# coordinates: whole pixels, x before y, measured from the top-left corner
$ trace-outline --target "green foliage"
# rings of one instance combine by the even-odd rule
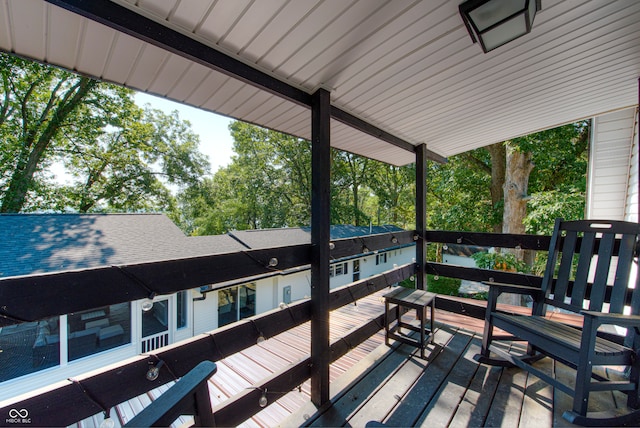
[[[183,229],[192,234],[200,235],[225,233],[230,230],[238,230],[309,225],[310,219],[311,177],[310,142],[301,139],[241,122],[234,122],[229,126],[234,142],[234,150],[236,154],[228,166],[219,170],[212,178],[205,179],[198,187],[187,189],[180,194],[180,205],[184,214],[181,222]]]
[[[563,187],[562,188],[533,194],[528,204],[529,211],[524,221],[526,227],[527,233],[537,234],[552,235],[554,223],[556,218],[573,219],[582,219],[585,211],[585,192],[575,187]]]
[[[191,131],[189,123],[181,120],[175,111],[171,116],[150,108],[142,109],[134,104],[132,91],[118,86],[92,80],[66,71],[20,59],[10,55],[0,54],[0,75],[2,79],[0,114],[0,187],[1,212],[11,212],[44,210],[53,211],[99,212],[118,211],[164,211],[176,218],[177,204],[168,186],[180,188],[195,185],[208,170],[208,159],[198,151],[198,137]],[[53,165],[63,167],[68,180],[63,186],[50,171]]]
[[[361,210],[364,204],[364,200],[367,195],[365,187],[370,165],[373,161],[369,159],[344,151],[332,150],[332,154],[331,158],[332,162],[331,168],[332,178],[332,200],[340,202],[332,204],[332,222],[335,224],[352,224],[357,226],[369,224],[370,218]]]
[[[531,194],[556,190],[563,188],[568,189],[574,189],[579,192],[584,192],[586,188],[586,177],[588,157],[589,121],[580,121],[575,123],[562,126],[515,139],[513,141],[520,149],[532,152],[535,166],[529,180],[529,189]]]
[[[461,280],[456,278],[451,278],[431,275],[427,275],[427,285],[428,291],[439,294],[455,296],[459,295],[459,289],[461,284]]]
[[[512,253],[500,253],[478,252],[472,255],[472,257],[475,261],[477,267],[484,269],[499,270],[526,273],[530,273],[531,269],[527,264],[520,260]]]
[[[509,142],[520,150],[530,151],[535,165],[529,177],[529,191],[528,214],[525,221],[527,233],[541,234],[550,232],[555,217],[561,216],[568,219],[583,219],[587,164],[589,124],[586,120],[576,123],[514,139]],[[448,158],[448,164],[430,163],[427,183],[429,215],[429,228],[447,230],[490,231],[502,222],[503,200],[493,205],[490,193],[492,167],[490,154],[485,147]]]
[[[308,141],[241,122],[232,122],[230,129],[234,142],[235,155],[230,165],[219,170],[212,179],[206,179],[200,186],[184,190],[180,195],[180,204],[183,215],[181,222],[183,229],[192,234],[217,234],[234,230],[310,225],[311,186],[311,147]],[[398,224],[405,227],[412,227],[415,222],[414,195],[415,166],[394,167],[349,153],[331,150],[331,220],[333,224]]]
[[[429,169],[427,175],[427,205],[429,210],[428,225],[429,229],[472,231],[491,231],[496,218],[501,216],[501,207],[496,207],[492,205],[490,193],[491,169],[489,157],[485,149],[474,150],[471,154],[464,154],[450,157],[448,163],[444,164],[429,162]]]
[[[407,288],[414,289],[416,288],[415,279],[416,278],[409,277],[411,278],[407,278],[399,283],[400,286]]]
[[[415,227],[415,164],[401,167],[390,165],[375,161],[370,161],[366,179],[366,183],[375,196],[372,204],[364,209],[376,224],[392,224],[408,229]]]
[[[235,121],[230,127],[236,153],[230,165],[208,178],[205,157],[198,152],[198,138],[176,113],[166,115],[149,107],[142,109],[134,104],[131,91],[0,53],[0,140],[0,196],[3,211],[166,211],[190,234],[219,234],[229,230],[308,225],[310,221],[311,177],[311,154],[309,141]],[[555,217],[582,218],[584,207],[589,122],[584,121],[512,140],[508,144],[532,153],[535,166],[529,178],[528,215],[524,221],[528,233],[549,233]],[[331,185],[331,214],[333,223],[356,224],[394,224],[409,229],[415,226],[415,165],[397,167],[332,149]],[[494,231],[502,222],[503,202],[491,197],[490,187],[498,145],[450,157],[447,164],[429,163],[427,178],[428,228],[433,229],[479,231]],[[53,165],[64,166],[71,181],[62,187],[50,171]],[[430,245],[428,255],[437,257]]]

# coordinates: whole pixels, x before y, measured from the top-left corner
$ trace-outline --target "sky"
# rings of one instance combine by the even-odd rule
[[[146,104],[150,104],[153,108],[161,110],[166,113],[170,113],[174,110],[178,110],[180,119],[189,121],[194,132],[199,135],[200,141],[200,150],[203,154],[207,155],[211,164],[211,174],[213,174],[221,167],[227,166],[231,161],[231,157],[234,153],[232,148],[233,143],[228,126],[232,119],[219,115],[165,99],[144,93],[136,93],[135,98],[136,104],[142,107]]]

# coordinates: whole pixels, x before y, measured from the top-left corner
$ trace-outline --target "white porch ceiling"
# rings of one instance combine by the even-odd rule
[[[640,2],[636,0],[543,0],[531,33],[486,55],[472,42],[457,11],[459,0],[110,0],[310,94],[320,87],[330,90],[332,105],[414,145],[426,143],[429,150],[445,157],[532,132],[634,106],[638,103],[638,78],[640,74]],[[188,104],[305,138],[310,138],[310,109],[198,63],[41,0],[0,0],[0,49]],[[414,162],[416,155],[332,119],[332,146],[398,165]]]

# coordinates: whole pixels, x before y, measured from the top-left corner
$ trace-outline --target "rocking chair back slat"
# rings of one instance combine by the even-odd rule
[[[582,308],[586,295],[587,285],[589,277],[589,266],[592,261],[594,248],[596,240],[595,237],[595,233],[587,233],[583,236],[580,251],[580,255],[578,261],[578,268],[576,274],[575,282],[577,285],[572,288],[571,303],[575,308]]]
[[[596,264],[595,269],[595,275],[592,288],[589,299],[590,300],[589,309],[595,311],[602,311],[609,274],[612,262],[613,247],[615,240],[615,235],[606,232],[601,238],[597,258],[593,259]]]
[[[547,262],[542,281],[542,291],[544,300],[546,301],[550,295],[554,281],[554,275],[557,259],[559,252],[559,245],[561,241],[560,236],[554,233],[551,238]],[[532,315],[539,316],[543,314],[546,310],[546,304],[536,304],[535,301],[532,310]],[[557,230],[562,220],[558,217],[555,221],[555,225],[554,230]]]
[[[625,286],[616,286],[616,284],[628,284],[630,277],[630,264],[636,251],[635,236],[627,234],[617,235],[609,230],[614,224],[603,222],[594,222],[592,226],[586,226],[581,223],[573,226],[572,222],[563,222],[564,236],[551,244],[548,262],[542,282],[542,288],[546,297],[544,304],[579,313],[587,300],[589,310],[602,311],[613,313],[622,313],[625,305],[629,305],[632,289]],[[534,315],[539,315],[545,312],[540,303],[534,303]]]
[[[618,263],[616,268],[614,285],[610,300],[610,311],[614,313],[623,313],[624,308],[627,296],[630,290],[628,286],[630,279],[630,275],[631,271],[630,266],[633,261],[633,255],[635,251],[635,247],[636,243],[634,237],[629,235],[624,235],[621,240],[620,243],[619,255],[617,259]],[[627,287],[617,286],[618,283],[623,284],[627,284]],[[637,312],[637,309],[632,308],[632,312]]]
[[[572,270],[577,240],[577,232],[573,231],[568,231],[565,236],[562,247],[562,251],[559,269],[553,292],[553,300],[555,301],[564,303]]]

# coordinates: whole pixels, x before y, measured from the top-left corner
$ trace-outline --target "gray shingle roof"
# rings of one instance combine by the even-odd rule
[[[115,265],[121,265],[193,257],[255,249],[305,244],[310,242],[310,228],[294,228],[236,231],[225,235],[188,237],[164,214],[1,214],[0,219],[0,277],[12,276]],[[391,226],[369,227],[331,226],[331,238],[335,239],[402,230]]]
[[[264,248],[303,244],[311,242],[310,227],[303,227],[299,228],[269,229],[234,231],[229,233],[250,248]],[[331,225],[330,232],[331,239],[337,239],[346,238],[399,231],[404,230],[395,226],[363,226],[341,225]]]
[[[0,277],[104,266],[138,263],[237,251],[245,248],[227,235],[200,237],[187,237],[166,215],[156,214],[9,214],[0,216]]]

